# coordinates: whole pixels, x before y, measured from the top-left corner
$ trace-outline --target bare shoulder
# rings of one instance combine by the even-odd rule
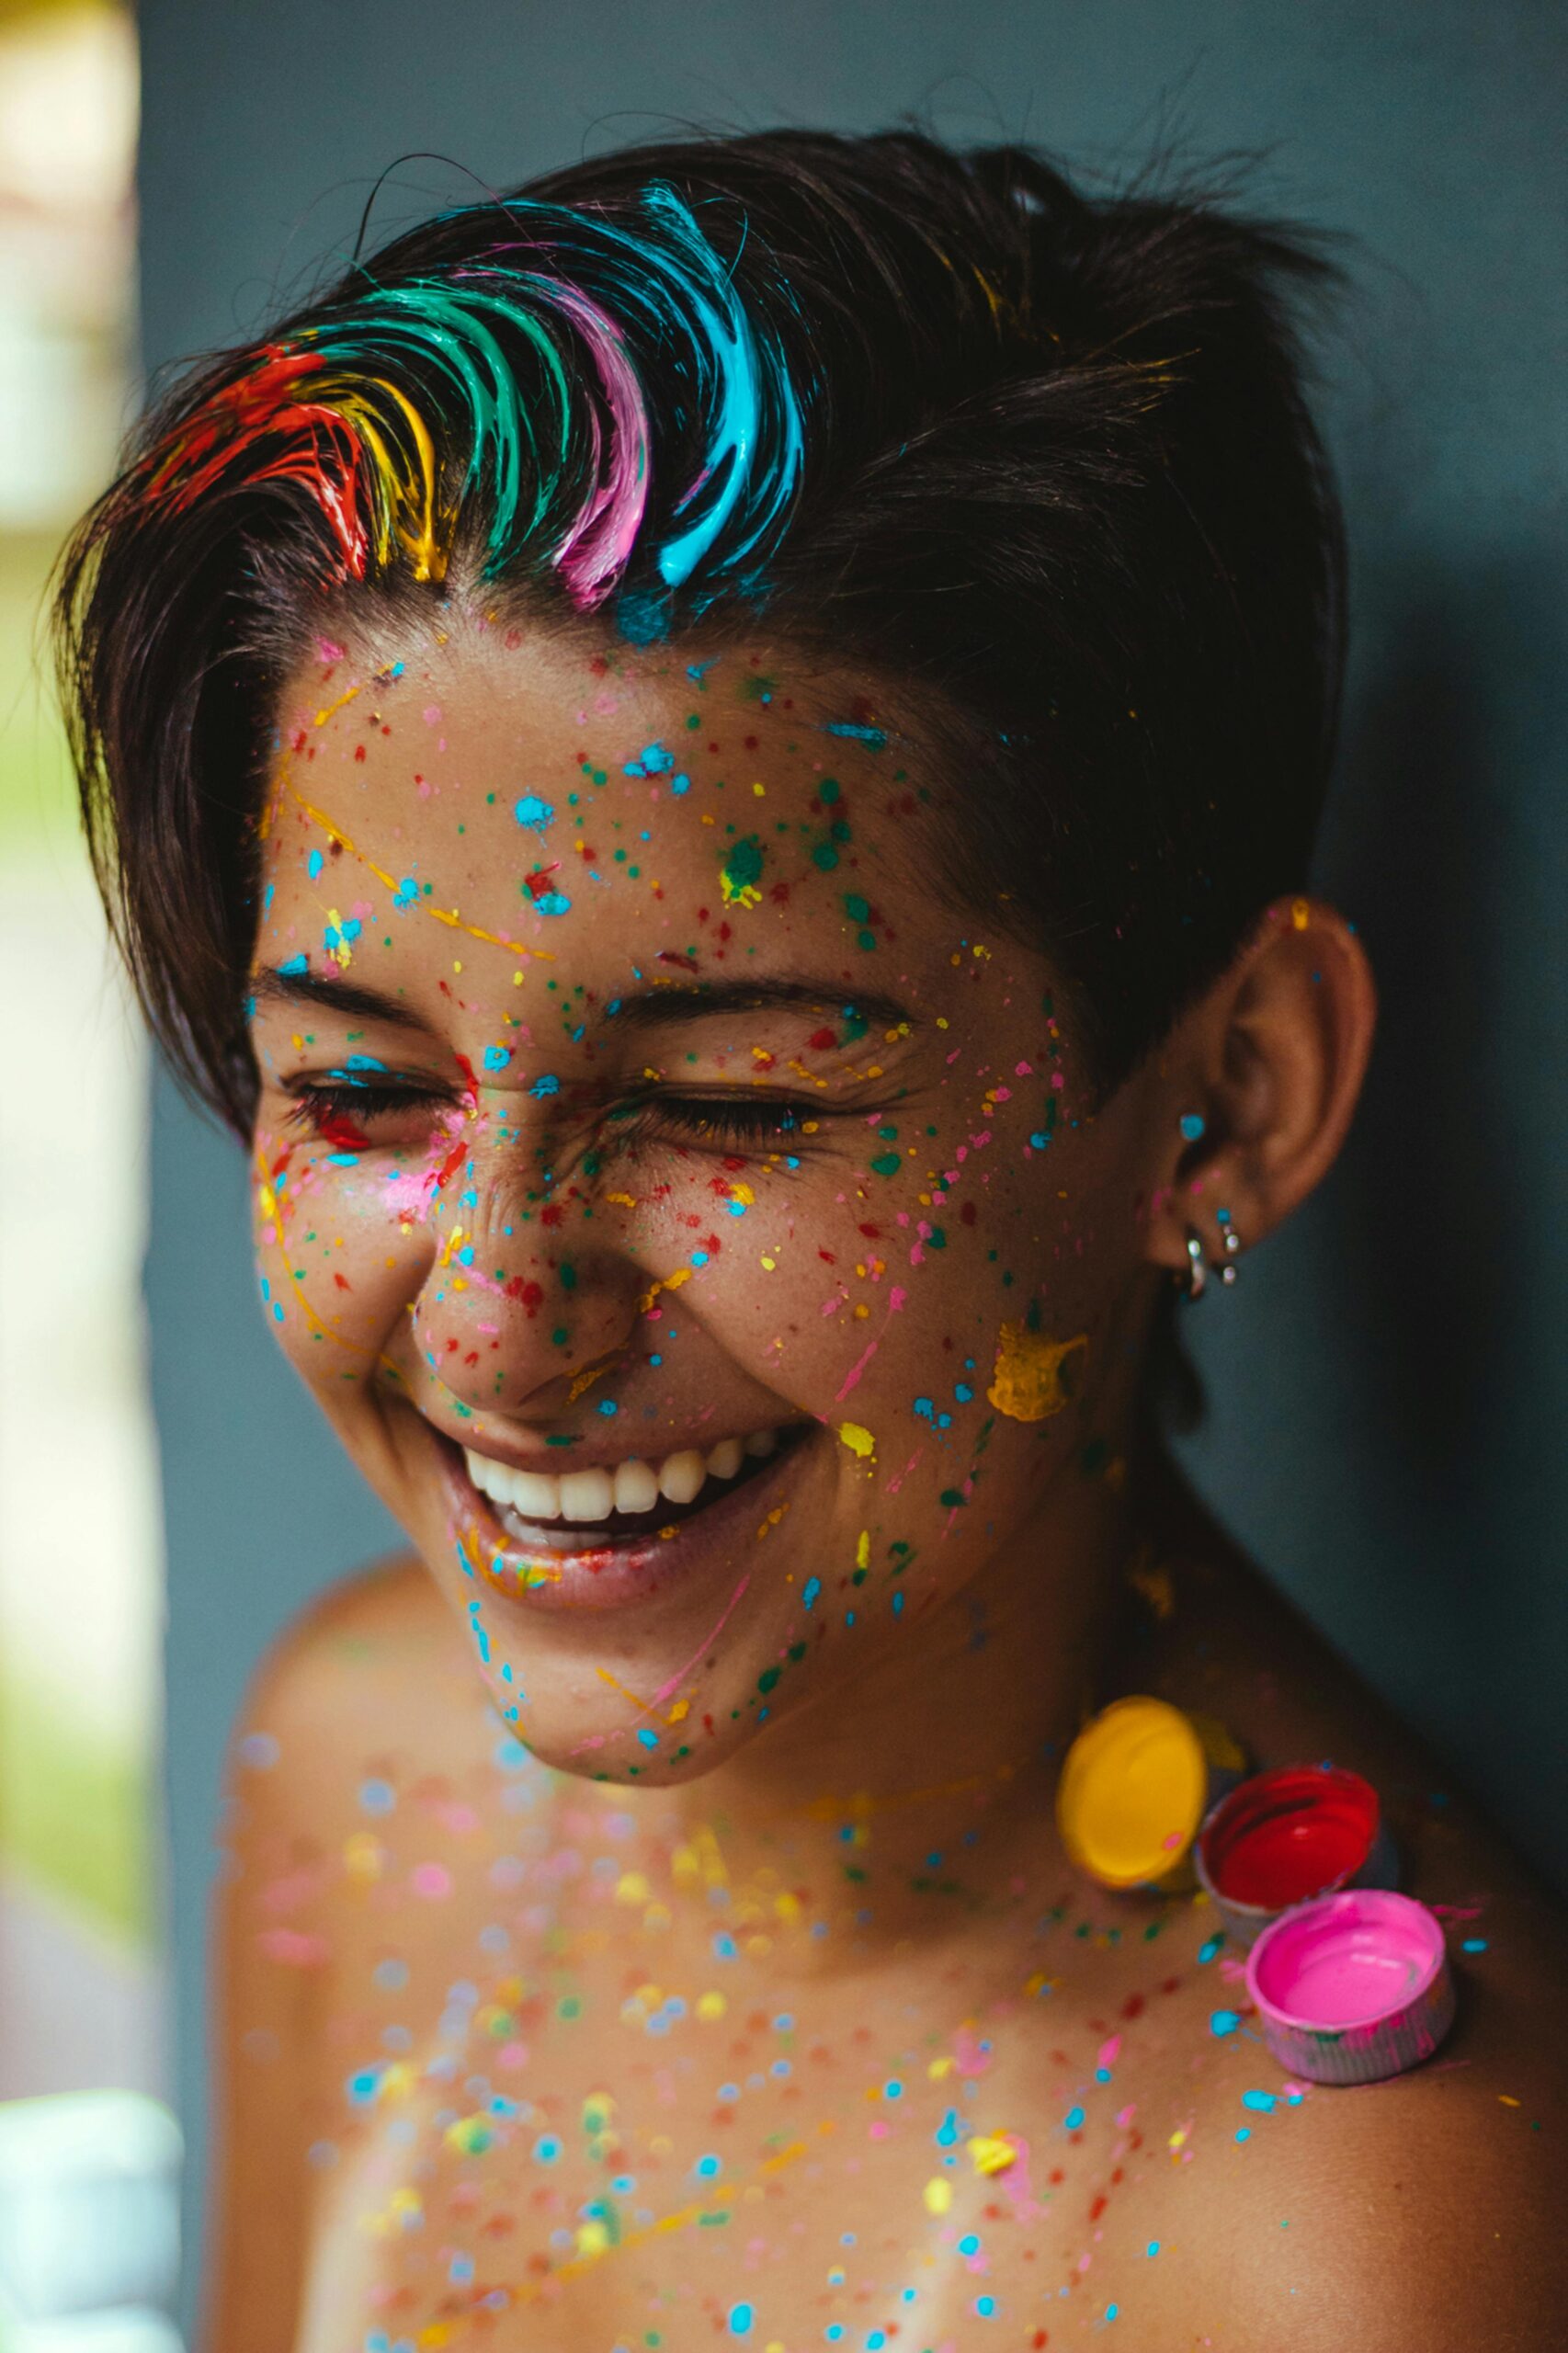
[[[1403,2077],[1351,2089],[1290,2086],[1250,2025],[1210,2048],[1195,2107],[1198,2122],[1167,2186],[1165,2309],[1214,2346],[1311,2353],[1352,2343],[1422,2346],[1429,2353],[1524,2353],[1554,2341],[1568,2282],[1560,2218],[1568,2205],[1568,1961],[1562,1906],[1392,1712],[1245,1566],[1200,1575],[1177,1595],[1148,1678],[1171,1698],[1218,1715],[1261,1766],[1329,1756],[1363,1773],[1379,1790],[1400,1852],[1400,1883],[1443,1920],[1458,1990],[1457,2024],[1436,2057]]]
[[[1173,2170],[1160,2221],[1161,2317],[1185,2324],[1169,2341],[1211,2343],[1219,2353],[1337,2353],[1346,2345],[1422,2347],[1425,2353],[1535,2353],[1556,2339],[1568,2278],[1560,2223],[1567,2186],[1568,2082],[1549,2018],[1525,2016],[1479,1969],[1464,1971],[1460,2026],[1441,2052],[1423,2068],[1385,2083],[1342,2090],[1290,2084],[1260,2047],[1237,2037],[1205,2089],[1186,2147],[1191,2164]]]
[[[313,2148],[336,2128],[342,2099],[338,2044],[349,2016],[344,1989],[364,1980],[367,1949],[387,1927],[377,1893],[425,1867],[459,1896],[487,1843],[486,1800],[498,1727],[449,1612],[416,1560],[399,1557],[341,1582],[303,1610],[265,1656],[233,1729],[213,1938],[214,2086],[219,2150],[210,2230],[208,2344],[227,2353],[272,2353],[290,2341],[311,2222]],[[411,1948],[459,1927],[462,1904],[409,1904],[400,1925]],[[401,1810],[419,1825],[413,1840],[390,1827]]]

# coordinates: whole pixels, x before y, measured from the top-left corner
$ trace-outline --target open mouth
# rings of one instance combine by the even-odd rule
[[[472,1484],[491,1502],[504,1531],[517,1540],[549,1551],[571,1552],[626,1540],[641,1540],[666,1526],[678,1526],[760,1475],[782,1448],[802,1434],[802,1427],[764,1428],[741,1438],[724,1438],[707,1449],[683,1449],[660,1459],[631,1458],[616,1464],[550,1474],[516,1469],[466,1449],[463,1462]]]
[[[795,1468],[795,1460],[817,1431],[815,1423],[800,1422],[721,1439],[706,1449],[684,1449],[664,1458],[641,1458],[552,1474],[515,1469],[488,1456],[442,1441],[460,1523],[475,1544],[479,1572],[501,1591],[562,1606],[604,1607],[663,1586],[710,1559],[716,1567],[761,1529],[746,1525],[756,1512],[764,1520],[781,1518],[790,1502],[778,1500]]]

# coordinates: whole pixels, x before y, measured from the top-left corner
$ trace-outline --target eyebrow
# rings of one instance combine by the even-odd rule
[[[704,984],[659,983],[650,990],[611,1000],[606,1014],[639,1029],[729,1016],[778,1007],[856,1016],[887,1029],[912,1022],[911,1014],[895,999],[881,993],[855,991],[841,981],[804,977],[797,979],[760,979]]]
[[[396,1028],[428,1031],[428,1025],[409,1006],[381,992],[332,977],[267,966],[257,969],[250,977],[250,993],[256,1001],[315,1006],[352,1017],[373,1019]]]
[[[609,1000],[605,1015],[639,1029],[778,1008],[857,1017],[886,1029],[910,1024],[913,1017],[903,1005],[884,993],[858,991],[832,979],[802,977],[738,981],[693,985],[670,983]],[[265,965],[251,974],[250,990],[256,1001],[318,1007],[354,1018],[376,1020],[402,1029],[429,1031],[427,1023],[407,1005],[380,991],[332,977]]]

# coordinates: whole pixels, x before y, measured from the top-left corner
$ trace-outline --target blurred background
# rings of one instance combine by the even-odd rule
[[[149,1055],[113,967],[77,833],[74,790],[53,704],[37,660],[39,598],[62,532],[107,478],[136,386],[134,168],[140,86],[135,28],[124,8],[74,5],[0,7],[0,989],[6,1044],[0,1097],[0,2345],[13,2353],[161,2353],[178,2343],[160,2310],[176,2295],[178,2135],[165,2093],[167,2042],[156,1762],[161,1735],[162,1536],[141,1279],[148,1216]]]
[[[148,2328],[167,2290],[169,2189],[184,2132],[187,2309],[205,2165],[205,1930],[226,1733],[260,1652],[309,1595],[397,1540],[275,1357],[254,1304],[240,1157],[154,1074],[106,967],[48,694],[30,668],[38,591],[63,528],[104,478],[150,370],[258,329],[347,256],[379,175],[371,236],[590,151],[681,128],[882,127],[913,108],[949,141],[1036,140],[1087,176],[1129,172],[1158,144],[1193,160],[1261,150],[1252,202],[1350,232],[1358,290],[1321,348],[1321,411],[1342,479],[1353,546],[1354,649],[1343,758],[1317,880],[1363,929],[1383,985],[1384,1021],[1358,1132],[1322,1197],[1187,1327],[1211,1403],[1187,1460],[1221,1517],[1435,1747],[1437,1774],[1471,1785],[1539,1868],[1568,1882],[1568,1746],[1558,1729],[1568,1629],[1562,1041],[1568,1025],[1563,693],[1567,17],[1543,0],[148,0],[136,18],[108,6],[0,6],[0,945],[6,974],[0,1427],[0,2298],[49,2194],[140,2213],[159,2257],[77,2286],[0,2343],[63,2353],[111,2342],[62,2314],[119,2301],[121,2329]]]

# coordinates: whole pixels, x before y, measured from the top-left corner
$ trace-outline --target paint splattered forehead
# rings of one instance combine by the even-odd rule
[[[483,580],[519,570],[556,574],[578,611],[594,611],[612,597],[622,635],[644,642],[664,634],[670,592],[684,587],[694,613],[728,593],[756,597],[800,489],[803,459],[802,402],[777,333],[743,295],[690,209],[668,185],[653,181],[642,191],[642,224],[633,231],[584,210],[513,199],[506,209],[521,233],[458,266],[366,291],[257,353],[142,460],[132,494],[174,512],[283,482],[302,487],[327,527],[325,585],[378,578],[401,568],[415,582],[445,580],[460,535],[475,544]],[[667,392],[658,418],[649,395],[647,363],[656,358]]]

